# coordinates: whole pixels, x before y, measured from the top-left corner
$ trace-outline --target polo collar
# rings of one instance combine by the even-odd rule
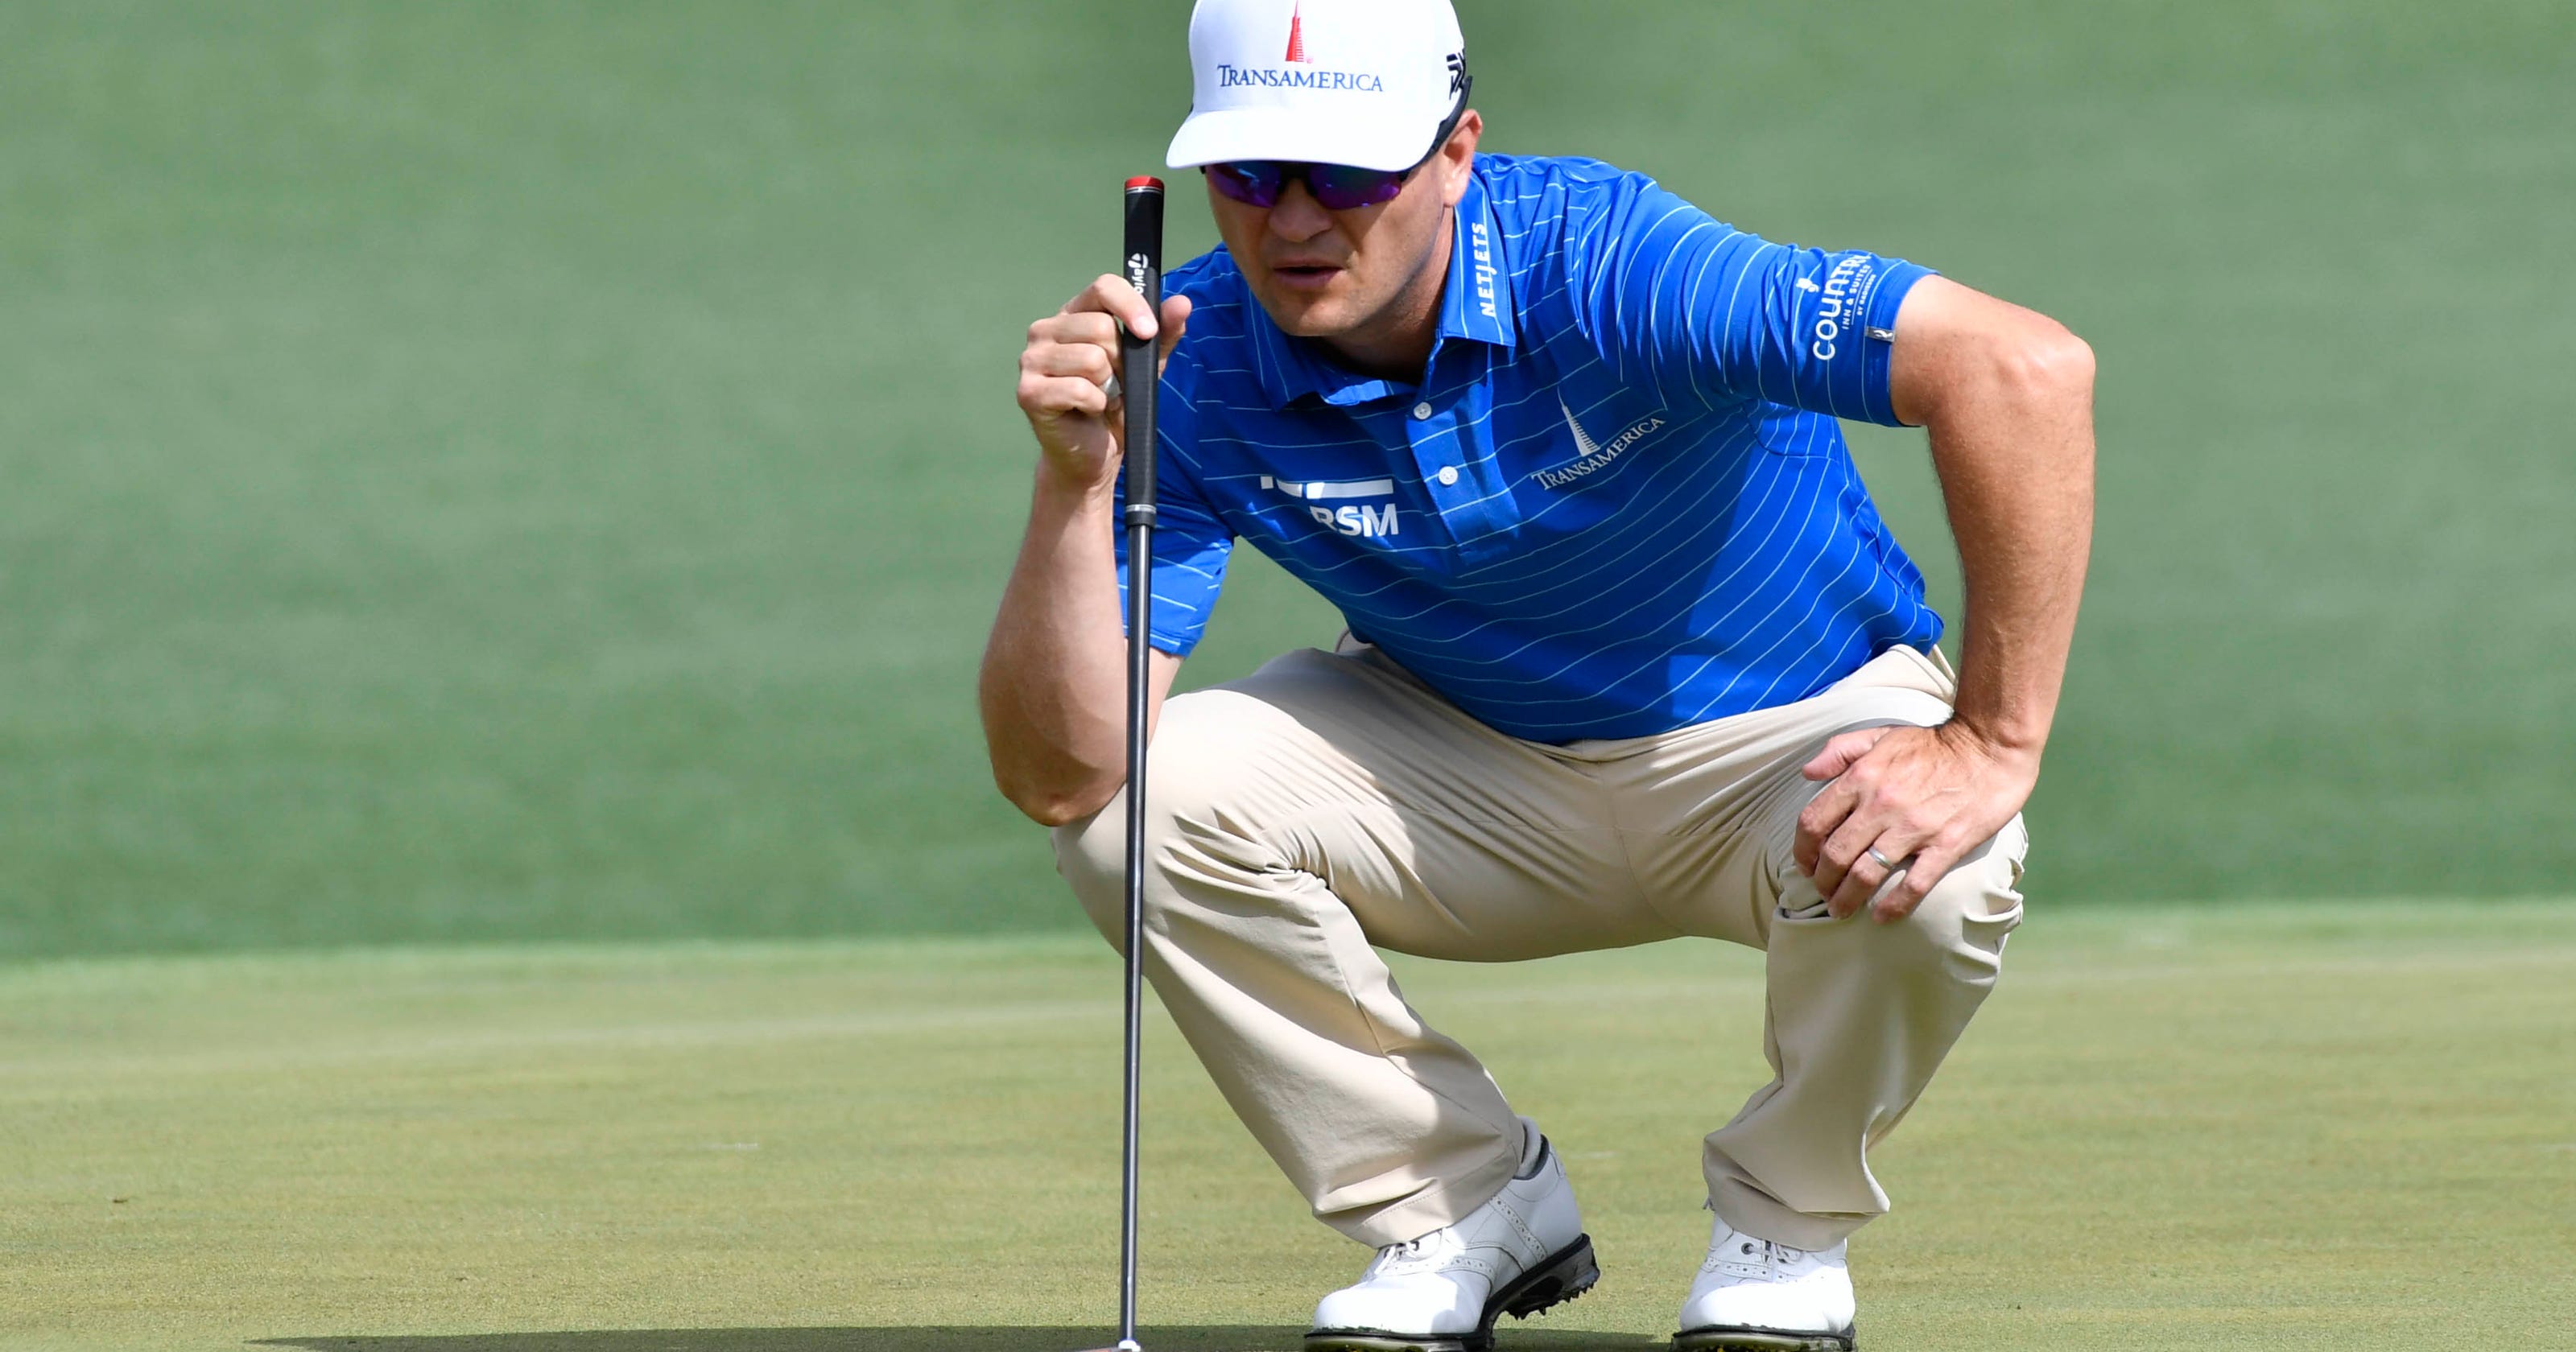
[[[1448,340],[1463,339],[1508,349],[1517,345],[1514,297],[1505,260],[1505,242],[1480,173],[1473,173],[1457,209],[1452,261],[1444,287],[1432,361]],[[1413,385],[1344,370],[1323,357],[1310,342],[1285,334],[1256,303],[1249,328],[1255,350],[1255,375],[1271,404],[1279,409],[1310,395],[1331,406],[1348,407],[1413,392]]]
[[[1453,260],[1443,297],[1441,337],[1464,338],[1506,348],[1516,347],[1515,301],[1505,263],[1504,240],[1481,176],[1473,174],[1456,212],[1459,226],[1453,246]]]

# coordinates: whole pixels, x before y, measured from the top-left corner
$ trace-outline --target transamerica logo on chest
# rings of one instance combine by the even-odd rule
[[[1595,443],[1560,395],[1560,408],[1573,434],[1578,452],[1576,459],[1550,469],[1537,470],[1532,476],[1541,487],[1553,490],[1565,487],[1608,467],[1627,451],[1667,425],[1667,419],[1659,412],[1636,421],[1605,444]]]

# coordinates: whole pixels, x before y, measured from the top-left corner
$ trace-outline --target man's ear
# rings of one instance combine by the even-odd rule
[[[1471,108],[1464,113],[1448,141],[1442,146],[1439,157],[1445,178],[1444,197],[1446,205],[1454,207],[1461,201],[1471,176],[1475,152],[1481,137],[1482,123],[1480,114]]]

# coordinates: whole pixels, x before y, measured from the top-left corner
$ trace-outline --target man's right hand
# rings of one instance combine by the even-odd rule
[[[1184,333],[1192,303],[1183,295],[1165,298],[1159,324],[1142,297],[1123,277],[1103,275],[1054,315],[1031,325],[1020,363],[1017,399],[1039,442],[1044,469],[1067,486],[1105,490],[1118,472],[1124,443],[1124,400],[1109,398],[1105,387],[1120,365],[1120,328],[1122,324],[1144,338],[1159,335],[1158,373]]]

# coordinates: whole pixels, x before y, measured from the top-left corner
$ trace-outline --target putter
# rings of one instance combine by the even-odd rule
[[[1143,1352],[1137,1338],[1139,1191],[1139,1119],[1143,980],[1142,949],[1147,726],[1149,712],[1152,538],[1157,510],[1155,467],[1159,337],[1148,341],[1122,331],[1121,382],[1125,404],[1125,524],[1128,534],[1129,583],[1127,598],[1128,701],[1124,913],[1125,996],[1120,1319],[1120,1339],[1113,1352]],[[1165,187],[1158,178],[1139,177],[1127,180],[1124,189],[1125,250],[1122,270],[1159,322]]]

